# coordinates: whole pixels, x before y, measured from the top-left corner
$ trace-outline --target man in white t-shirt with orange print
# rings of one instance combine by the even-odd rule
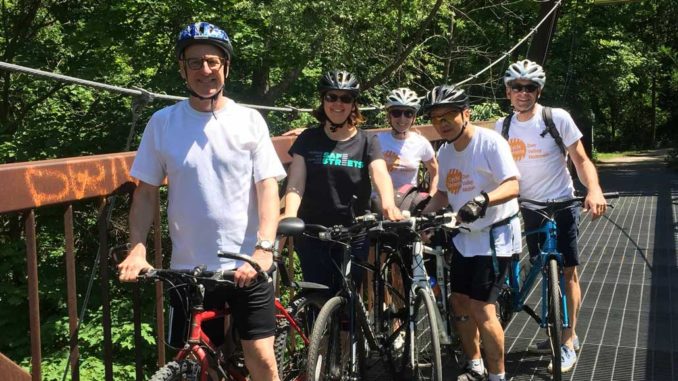
[[[452,295],[452,318],[459,333],[465,354],[469,360],[464,373],[457,378],[461,381],[472,381],[483,380],[500,381],[506,379],[504,364],[504,333],[496,314],[495,303],[508,269],[512,254],[520,252],[522,246],[520,224],[517,214],[519,209],[516,199],[519,192],[519,173],[511,156],[509,144],[494,131],[470,125],[469,97],[463,91],[452,86],[436,86],[427,94],[424,113],[428,115],[436,131],[447,142],[438,150],[439,175],[438,190],[424,210],[425,213],[435,211],[450,205],[457,212],[458,220],[465,229],[453,238],[450,276]],[[479,345],[481,337],[484,346],[485,364],[482,359]]]
[[[579,178],[588,191],[584,204],[584,210],[590,210],[594,219],[605,213],[607,204],[602,192],[595,167],[587,156],[581,141],[582,135],[568,112],[554,107],[551,112],[557,134],[549,133],[542,114],[543,107],[537,103],[545,83],[545,73],[541,66],[529,60],[523,60],[510,65],[504,77],[507,98],[512,102],[513,110],[507,135],[514,159],[520,172],[520,191],[521,197],[542,201],[568,199],[574,197],[574,187],[567,165],[567,154],[572,160]],[[558,228],[558,250],[563,255],[569,320],[571,327],[563,331],[561,354],[561,370],[566,373],[574,366],[579,343],[575,330],[581,302],[581,294],[576,266],[579,264],[577,245],[579,207],[559,212],[555,217]],[[526,231],[537,229],[544,221],[541,216],[527,208],[521,208]],[[542,239],[537,235],[528,235],[526,239],[530,255],[538,255]],[[531,346],[532,350],[543,352],[551,351],[547,340]],[[496,122],[495,128],[499,133],[503,131],[504,118]],[[562,138],[562,149],[555,136]]]

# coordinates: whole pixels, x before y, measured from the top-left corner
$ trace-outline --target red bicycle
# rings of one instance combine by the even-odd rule
[[[202,265],[191,270],[151,269],[138,276],[141,281],[148,280],[161,281],[169,285],[170,289],[183,289],[183,303],[187,310],[190,330],[186,343],[179,351],[173,360],[162,367],[151,377],[150,381],[219,381],[223,380],[246,381],[248,373],[243,361],[242,350],[238,348],[229,355],[223,353],[203,330],[202,324],[208,321],[227,317],[230,313],[228,307],[204,310],[204,291],[221,288],[226,292],[234,287],[233,276],[235,271],[207,271]],[[297,294],[292,299],[289,307],[285,307],[277,297],[275,301],[276,319],[275,353],[279,375],[282,381],[305,381],[306,364],[310,333],[317,314],[328,297],[326,293],[327,286],[306,282],[295,282],[291,280],[286,270],[282,256],[277,249],[274,254],[274,260],[278,268],[282,285]],[[275,247],[278,248],[279,236],[294,236],[304,231],[304,222],[297,218],[288,218],[280,222]],[[258,280],[270,277],[249,256],[219,251],[218,256],[248,262],[258,273]],[[111,249],[111,258],[118,264],[122,253],[129,250],[127,244]]]

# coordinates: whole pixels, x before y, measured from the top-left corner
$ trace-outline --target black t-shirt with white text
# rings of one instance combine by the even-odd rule
[[[335,141],[329,138],[322,127],[308,129],[302,132],[289,150],[290,155],[298,154],[304,158],[306,166],[306,182],[298,216],[307,223],[329,226],[338,224],[347,225],[352,223],[349,207],[353,196],[357,198],[353,203],[354,216],[359,216],[368,211],[370,206],[371,184],[368,167],[372,161],[383,158],[378,139],[373,135],[368,135],[359,128],[357,134],[345,141]]]

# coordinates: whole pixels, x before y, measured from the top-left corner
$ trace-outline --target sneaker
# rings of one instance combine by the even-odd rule
[[[404,347],[405,341],[406,332],[404,330],[400,332],[396,338],[393,343],[393,349],[398,353],[402,351]]]
[[[550,342],[547,337],[545,340],[531,344],[528,349],[533,352],[549,354],[551,351],[551,347]],[[580,344],[578,336],[574,336],[573,343],[574,351],[578,352],[580,349]]]
[[[565,373],[571,370],[577,361],[577,357],[575,351],[571,349],[565,345],[561,345],[561,373]],[[553,371],[553,365],[551,361],[548,367],[548,371],[551,372]]]
[[[488,376],[487,369],[485,368],[482,374],[477,372],[471,368],[467,366],[464,370],[464,372],[458,376],[457,381],[488,381]]]

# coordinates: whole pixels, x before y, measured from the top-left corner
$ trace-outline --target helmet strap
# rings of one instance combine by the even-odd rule
[[[403,139],[407,137],[410,127],[409,127],[403,131],[399,131],[393,127],[391,127],[392,129],[391,134],[396,138],[403,138]]]
[[[350,119],[351,116],[353,112],[353,110],[351,110],[351,112],[344,121],[340,123],[336,123],[332,122],[330,118],[326,115],[326,119],[330,124],[330,130],[333,134],[337,129],[342,128],[343,128]],[[355,103],[351,106],[355,108]]]
[[[446,141],[448,143],[453,143],[459,139],[462,135],[463,134],[468,123],[468,121],[464,121],[461,130],[455,137],[451,139]]]
[[[337,131],[337,129],[344,127],[346,123],[349,119],[350,117],[345,119],[345,121],[341,123],[334,123],[328,118],[327,120],[330,124],[330,131],[333,133]]]
[[[183,66],[184,72],[184,76],[187,90],[190,95],[199,98],[200,100],[204,100],[211,99],[211,106],[213,110],[214,104],[219,96],[223,93],[226,84],[223,84],[219,90],[213,95],[209,97],[204,97],[198,94],[193,90],[192,90],[188,84],[188,70],[185,65]],[[227,60],[224,64],[224,83],[228,76],[230,72],[230,62]]]

